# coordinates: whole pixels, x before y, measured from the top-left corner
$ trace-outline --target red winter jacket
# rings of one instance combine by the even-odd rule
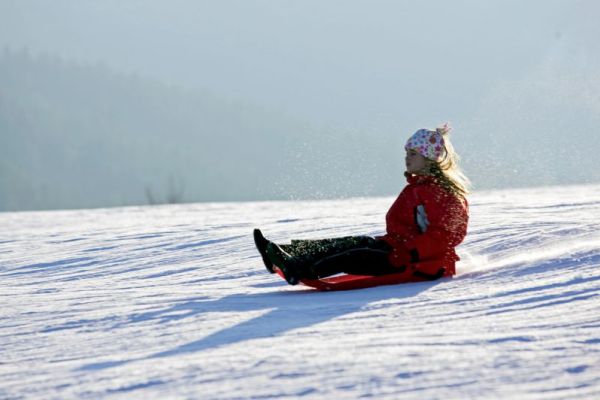
[[[455,252],[454,248],[461,243],[466,235],[468,220],[468,204],[466,199],[452,194],[437,184],[435,178],[430,176],[407,175],[408,184],[400,194],[389,210],[386,216],[387,234],[378,238],[387,242],[393,248],[388,258],[393,265],[399,267],[403,265],[407,266],[407,279],[413,281],[432,279],[436,279],[443,276],[451,276],[455,274],[455,262],[460,259]]]

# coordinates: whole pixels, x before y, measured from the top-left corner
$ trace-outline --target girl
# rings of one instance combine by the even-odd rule
[[[420,129],[409,138],[405,146],[406,177],[408,184],[393,203],[386,216],[386,234],[378,237],[356,236],[318,240],[292,240],[290,245],[278,245],[265,239],[260,230],[254,229],[254,240],[267,269],[273,274],[273,266],[277,266],[283,273],[288,283],[294,285],[302,279],[317,279],[340,273],[363,275],[380,275],[394,273],[402,273],[406,282],[432,280],[455,275],[455,262],[459,260],[454,248],[462,242],[466,234],[468,219],[468,204],[465,197],[468,193],[469,182],[458,166],[458,157],[449,140],[450,127],[446,124],[434,130]]]

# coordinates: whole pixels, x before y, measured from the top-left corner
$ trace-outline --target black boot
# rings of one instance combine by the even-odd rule
[[[272,264],[267,254],[266,249],[267,245],[271,242],[265,238],[260,230],[261,229],[254,229],[253,233],[255,245],[261,256],[264,264],[267,270],[271,273],[275,272]]]
[[[295,285],[299,283],[299,277],[297,269],[298,267],[297,263],[293,256],[286,252],[273,242],[269,242],[266,248],[266,252],[271,263],[279,268],[282,272],[287,282],[291,285]]]

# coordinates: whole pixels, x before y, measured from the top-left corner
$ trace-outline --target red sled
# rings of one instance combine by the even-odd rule
[[[360,289],[385,285],[391,285],[403,283],[407,283],[405,274],[401,273],[389,274],[377,276],[369,276],[345,274],[327,278],[317,279],[301,279],[300,283],[306,286],[322,291],[336,291]],[[285,279],[284,275],[278,267],[274,265],[274,269],[281,278]]]

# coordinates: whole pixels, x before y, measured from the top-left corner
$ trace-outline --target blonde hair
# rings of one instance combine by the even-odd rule
[[[444,154],[441,160],[438,161],[430,160],[429,172],[436,178],[442,187],[457,196],[465,197],[469,192],[471,187],[471,183],[462,170],[459,165],[460,158],[454,149],[449,139],[449,134],[452,129],[448,123],[436,128],[436,132],[443,138],[444,146]]]

